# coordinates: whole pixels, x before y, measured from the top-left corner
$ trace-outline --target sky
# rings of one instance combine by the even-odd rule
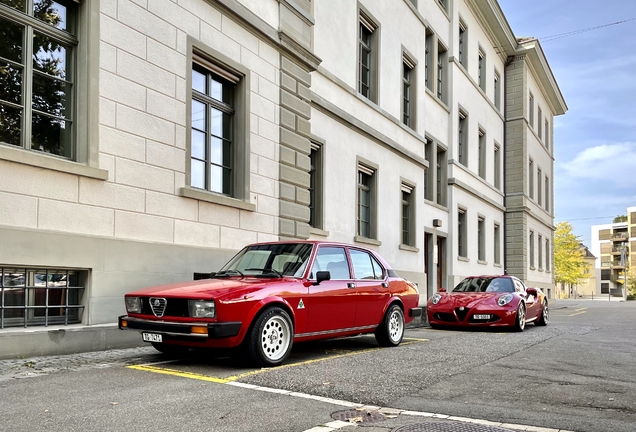
[[[516,37],[532,36],[538,38],[568,107],[567,113],[554,119],[555,172],[554,177],[555,223],[569,221],[573,227],[573,231],[587,246],[591,246],[591,225],[610,223],[615,216],[626,214],[627,207],[636,205],[636,0],[499,0],[500,5]],[[576,34],[571,36],[547,40],[553,36],[630,20],[630,21]]]

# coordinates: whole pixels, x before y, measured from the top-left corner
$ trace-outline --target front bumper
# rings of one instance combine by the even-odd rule
[[[209,339],[221,339],[234,337],[239,334],[242,323],[238,322],[208,323],[188,323],[150,320],[139,318],[135,318],[126,315],[118,317],[118,327],[123,330],[133,330],[145,332],[159,333],[167,336],[171,339],[181,340],[202,341]],[[207,327],[207,333],[202,333],[203,329]]]
[[[463,314],[457,312],[456,310],[448,308],[438,308],[434,307],[427,307],[427,317],[430,324],[444,326],[499,327],[514,326],[516,317],[516,309],[479,307],[468,310]],[[490,315],[490,319],[475,319],[473,315]]]

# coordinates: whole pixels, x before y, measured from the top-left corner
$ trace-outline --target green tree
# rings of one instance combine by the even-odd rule
[[[613,219],[613,223],[626,222],[627,220],[627,215],[618,215]]]
[[[570,286],[578,284],[581,280],[586,279],[585,270],[584,250],[581,246],[581,240],[572,231],[572,225],[568,222],[561,222],[557,224],[554,239],[554,264],[555,282],[562,284],[562,286]]]
[[[627,273],[627,299],[630,300],[636,300],[636,271],[634,270],[633,270]]]

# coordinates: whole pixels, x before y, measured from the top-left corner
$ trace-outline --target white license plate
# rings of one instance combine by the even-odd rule
[[[162,336],[161,334],[143,333],[142,332],[142,337],[143,341],[150,342],[155,342],[162,343]]]
[[[487,320],[491,318],[491,315],[487,314],[475,314],[474,316],[473,314],[473,319],[478,320]]]

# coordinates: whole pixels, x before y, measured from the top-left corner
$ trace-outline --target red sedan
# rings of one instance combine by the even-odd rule
[[[526,287],[522,281],[512,276],[476,276],[464,278],[450,293],[443,290],[433,295],[427,302],[427,313],[429,324],[434,328],[442,326],[464,326],[469,327],[492,326],[504,326],[511,327],[518,331],[523,331],[526,324],[531,322],[539,326],[547,326],[549,318],[548,301],[541,289]]]
[[[415,285],[399,277],[377,253],[362,247],[330,242],[298,241],[253,244],[244,248],[219,271],[209,274],[210,278],[141,289],[124,295],[128,315],[119,317],[119,328],[140,331],[143,339],[162,352],[174,352],[190,348],[228,348],[242,346],[252,362],[264,366],[277,366],[287,358],[294,342],[373,333],[381,346],[398,346],[402,340],[405,325],[421,314],[418,291]]]

